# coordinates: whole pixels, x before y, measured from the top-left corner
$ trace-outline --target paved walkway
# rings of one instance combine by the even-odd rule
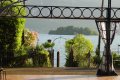
[[[120,74],[120,69],[118,69],[116,70],[118,75],[119,75],[119,76],[112,76],[100,77],[96,77],[96,69],[88,69],[72,68],[7,68],[6,70],[5,68],[7,75],[7,80],[120,80]]]
[[[15,75],[96,75],[97,69],[88,69],[74,68],[7,68],[6,71],[8,75],[12,75],[10,74]],[[117,74],[120,75],[120,69],[116,69]]]
[[[120,76],[115,76],[101,77],[97,77],[94,75],[8,75],[7,78],[7,80],[120,80]]]

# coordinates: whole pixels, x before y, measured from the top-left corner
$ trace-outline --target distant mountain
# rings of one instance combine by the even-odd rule
[[[50,30],[49,33],[50,34],[65,35],[71,35],[78,34],[91,35],[97,35],[97,32],[94,31],[87,27],[85,28],[79,27],[81,28],[70,26],[66,26],[68,27],[60,27],[55,30]]]

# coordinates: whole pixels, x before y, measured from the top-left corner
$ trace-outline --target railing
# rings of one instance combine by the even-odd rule
[[[105,8],[105,6],[102,10],[103,10],[103,15],[101,16],[101,8],[99,7],[77,7],[61,6],[45,6],[29,5],[15,5],[11,6],[5,9],[4,10],[0,15],[0,17],[11,17],[26,18],[44,18],[59,19],[101,19],[99,18],[104,19],[106,19],[106,13],[108,8]],[[120,20],[120,8],[113,8],[111,9],[112,17],[111,15],[112,20]],[[11,9],[15,9],[18,11],[14,13],[12,11],[11,13]],[[25,11],[26,9],[26,14],[23,15],[22,13],[24,9]]]

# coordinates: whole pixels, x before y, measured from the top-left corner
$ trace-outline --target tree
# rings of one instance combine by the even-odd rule
[[[95,52],[96,54],[93,58],[93,65],[94,63],[96,67],[100,67],[99,66],[101,62],[101,57],[99,48],[97,47]]]
[[[15,54],[14,58],[14,62],[13,66],[16,67],[20,67],[27,66],[31,67],[29,66],[34,66],[32,61],[30,53],[31,54],[32,53],[36,53],[34,51],[36,47],[37,42],[38,34],[37,32],[31,31],[28,29],[24,29],[23,33],[22,34],[22,44],[20,48]]]
[[[44,43],[42,44],[45,49],[46,47],[47,51],[48,49],[50,61],[53,67],[54,65],[54,49],[53,48],[55,44],[49,39]]]
[[[50,38],[48,41],[42,44],[44,47],[45,48],[53,48],[55,44],[52,42],[51,42]]]
[[[85,35],[79,34],[77,35],[72,39],[67,41],[66,42],[66,46],[65,44],[67,55],[66,54],[67,58],[67,59],[66,63],[67,65],[65,66],[69,66],[69,64],[67,64],[67,62],[69,62],[69,55],[71,50],[71,46],[73,50],[74,61],[76,65],[76,62],[79,67],[83,67],[87,66],[86,62],[88,61],[87,58],[87,56],[89,52],[92,53],[93,49],[93,45],[90,40],[87,39],[83,36]]]
[[[45,67],[51,67],[50,59],[49,56],[49,52],[47,50],[46,51],[42,45],[37,45],[34,51],[34,53],[32,57],[34,66]]]
[[[38,33],[33,31],[29,31],[29,29],[25,29],[24,31],[24,35],[23,33],[24,40],[23,44],[25,47],[29,47],[27,46],[31,47],[35,47],[37,42],[38,37]]]
[[[5,18],[0,18],[0,42],[1,48],[0,55],[1,53],[2,63],[0,64],[4,64],[1,66],[12,66],[12,63],[15,53],[20,49],[22,41],[22,35],[25,24],[25,19],[21,18],[9,17],[11,18],[3,17]],[[1,15],[9,15],[11,14],[14,15],[18,13],[19,13],[19,9],[21,8],[20,6],[12,7],[12,6],[9,8],[4,10]],[[7,2],[6,0],[2,6],[0,6],[0,7],[4,7],[10,5],[11,5],[11,1],[10,3],[9,0]],[[25,13],[25,9],[22,9],[22,10],[21,14],[24,15]],[[13,3],[17,0],[12,0],[12,4]],[[10,14],[8,14],[8,10],[9,12]],[[17,6],[19,4],[18,2]]]

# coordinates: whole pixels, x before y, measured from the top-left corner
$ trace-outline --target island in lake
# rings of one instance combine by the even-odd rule
[[[50,30],[49,33],[50,34],[63,35],[73,35],[78,34],[91,35],[95,35],[99,34],[95,31],[87,27],[83,28],[83,27],[78,28],[80,27],[68,26],[66,27],[60,27],[55,30]]]

